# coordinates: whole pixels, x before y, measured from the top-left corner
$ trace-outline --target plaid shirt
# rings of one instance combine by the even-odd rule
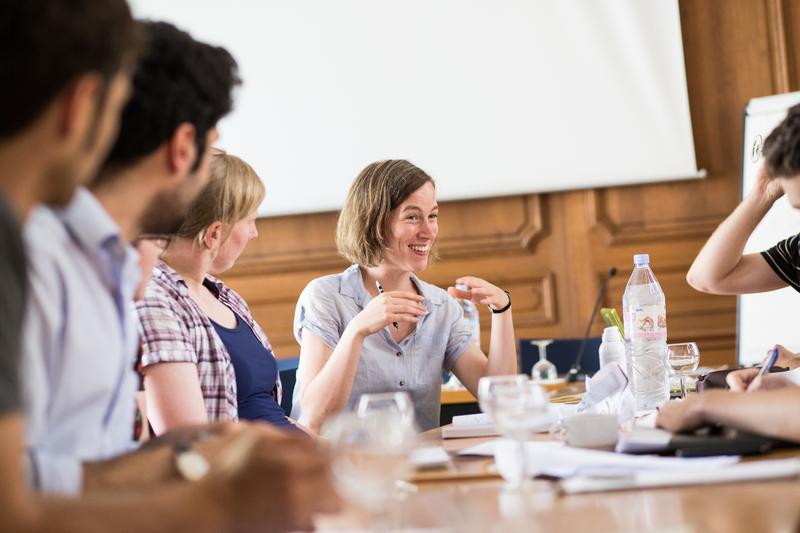
[[[209,421],[222,420],[233,420],[238,419],[236,379],[230,356],[208,317],[190,296],[187,285],[176,271],[162,261],[155,268],[144,298],[136,304],[142,336],[142,367],[164,362],[191,362],[197,366],[198,375]],[[207,276],[204,283],[217,297],[246,323],[270,354],[274,355],[264,332],[253,319],[246,303],[237,293],[212,276]],[[272,392],[277,402],[281,401],[281,385],[279,377]]]

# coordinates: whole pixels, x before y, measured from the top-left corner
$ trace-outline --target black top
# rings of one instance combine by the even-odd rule
[[[2,196],[0,196],[0,278],[3,282],[3,287],[0,291],[0,414],[20,408],[19,356],[21,337],[21,332],[27,292],[26,261],[19,224],[14,214]]]
[[[778,243],[773,247],[765,251],[761,252],[762,256],[779,277],[800,293],[800,234],[788,238]]]
[[[276,401],[272,393],[276,386],[278,375],[277,361],[271,351],[264,347],[244,320],[234,313],[237,321],[236,327],[232,329],[223,327],[212,320],[212,324],[220,337],[231,358],[236,378],[238,411],[239,418],[249,420],[261,420],[280,427],[294,427],[287,418],[283,410]]]

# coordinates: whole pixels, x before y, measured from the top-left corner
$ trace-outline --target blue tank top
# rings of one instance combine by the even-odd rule
[[[278,367],[277,362],[271,351],[264,347],[244,320],[234,313],[237,323],[233,329],[223,327],[212,320],[213,325],[229,354],[234,368],[237,388],[238,415],[240,419],[265,421],[276,426],[294,428],[287,418],[283,410],[272,395],[278,376]]]

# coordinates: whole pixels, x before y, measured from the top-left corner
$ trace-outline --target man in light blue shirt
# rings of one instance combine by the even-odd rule
[[[140,61],[133,78],[133,97],[123,112],[120,133],[105,166],[89,190],[80,190],[64,210],[41,208],[32,215],[24,233],[30,253],[31,302],[26,320],[22,361],[27,416],[28,476],[33,487],[43,491],[72,494],[91,488],[141,482],[141,477],[154,477],[157,466],[120,468],[120,461],[105,461],[132,450],[135,394],[138,382],[134,367],[139,340],[132,303],[140,275],[135,252],[128,243],[142,234],[170,234],[178,229],[191,201],[207,181],[210,149],[217,136],[215,123],[232,109],[231,89],[239,82],[235,62],[226,50],[198,42],[167,23],[145,22],[152,51]],[[196,77],[194,72],[205,72],[208,76]],[[161,470],[172,472],[171,463]]]
[[[106,459],[132,448],[132,424],[137,383],[134,361],[138,339],[135,320],[129,306],[139,279],[138,256],[125,242],[117,225],[90,192],[81,188],[66,208],[58,210],[41,207],[32,213],[24,233],[31,264],[29,271],[31,291],[28,317],[24,333],[23,368],[30,468],[33,485],[58,492],[77,493],[82,487],[82,461]]]

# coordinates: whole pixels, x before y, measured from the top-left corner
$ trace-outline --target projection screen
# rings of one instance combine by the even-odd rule
[[[405,157],[436,178],[440,201],[682,179],[698,177],[691,127],[677,0],[266,0],[132,0],[135,15],[170,21],[199,38],[228,48],[238,60],[244,85],[238,92],[235,111],[221,123],[219,146],[249,161],[266,183],[268,194],[259,214],[266,216],[340,209],[351,181],[369,161]]]

